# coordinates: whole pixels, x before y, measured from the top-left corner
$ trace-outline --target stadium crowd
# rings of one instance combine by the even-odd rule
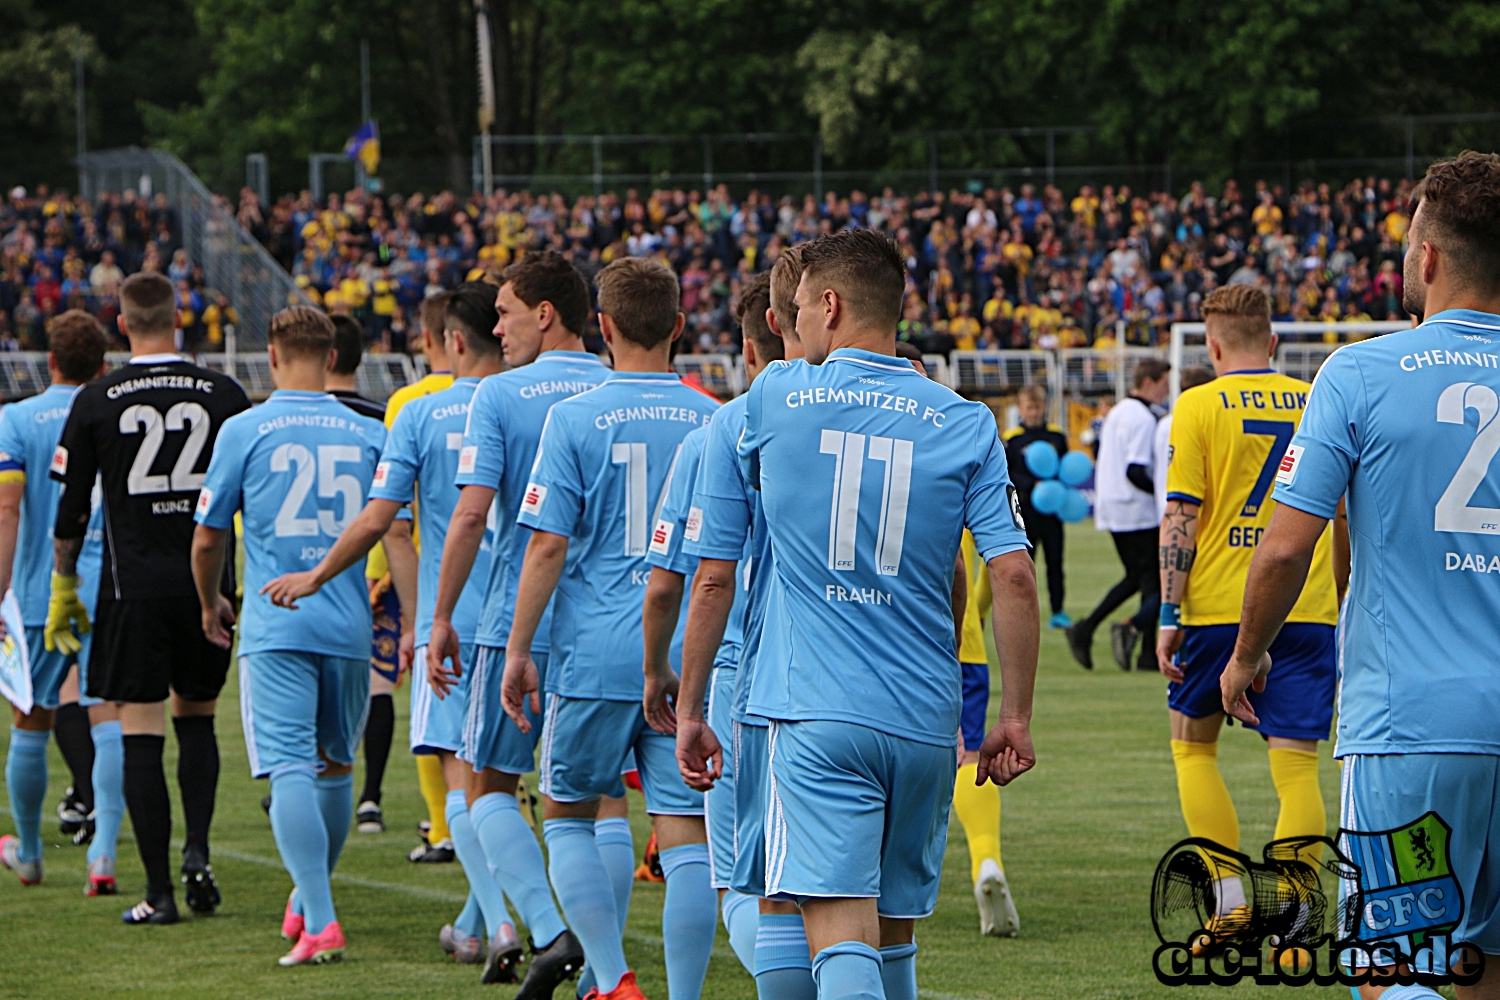
[[[1120,319],[1131,343],[1156,344],[1172,321],[1197,318],[1206,293],[1224,284],[1257,283],[1272,297],[1276,320],[1351,321],[1402,317],[1400,253],[1408,222],[1408,183],[1371,177],[1337,188],[1305,181],[1293,191],[1258,180],[1248,191],[1230,179],[1216,195],[1196,181],[1185,195],[1083,184],[1071,198],[1056,186],[897,194],[888,186],[876,198],[857,191],[775,199],[753,189],[738,202],[722,184],[708,192],[673,190],[578,196],[498,191],[491,196],[331,194],[320,208],[306,191],[263,210],[252,191],[242,191],[239,218],[327,309],[352,312],[364,322],[373,342],[398,346],[422,297],[481,271],[497,271],[525,251],[551,248],[564,252],[590,277],[619,256],[648,256],[667,262],[680,276],[689,328],[685,351],[735,352],[741,337],[732,316],[740,289],[751,275],[770,269],[786,247],[851,226],[887,230],[901,246],[909,278],[901,337],[932,354],[959,349],[1084,346],[1113,337]]]
[[[45,331],[49,319],[70,309],[82,309],[97,317],[113,338],[112,347],[124,349],[125,342],[114,326],[120,310],[119,287],[127,276],[144,270],[166,274],[173,283],[184,348],[191,351],[222,345],[225,326],[238,320],[225,294],[207,286],[201,266],[188,258],[176,216],[163,193],[147,198],[132,190],[102,193],[93,202],[41,184],[31,191],[16,185],[0,203],[0,350],[42,350],[48,347]]]
[[[1215,195],[1198,181],[1183,195],[1084,184],[1070,197],[1055,185],[898,195],[889,186],[873,198],[860,191],[774,198],[754,189],[738,202],[723,184],[707,192],[677,190],[578,196],[499,191],[492,195],[333,193],[320,208],[307,190],[264,207],[249,188],[240,193],[237,217],[325,310],[358,318],[373,350],[417,349],[416,309],[425,297],[483,271],[497,272],[524,252],[551,248],[567,253],[589,277],[620,256],[649,256],[669,263],[680,277],[689,330],[681,349],[701,353],[736,353],[741,346],[733,308],[747,278],[772,267],[785,248],[843,228],[866,226],[889,231],[903,251],[909,280],[900,336],[929,354],[962,349],[1111,345],[1123,319],[1128,343],[1158,344],[1172,321],[1198,319],[1202,297],[1222,284],[1259,284],[1272,299],[1275,320],[1358,321],[1403,318],[1399,260],[1408,222],[1409,183],[1369,177],[1337,188],[1304,180],[1294,191],[1258,180],[1248,189],[1229,179]],[[186,348],[218,346],[235,310],[223,294],[205,285],[201,267],[188,258],[166,197],[104,192],[93,203],[40,185],[32,192],[17,186],[0,206],[0,349],[41,349],[47,319],[69,308],[85,308],[113,330],[119,282],[139,270],[162,271],[175,283]],[[604,350],[596,332],[587,346]]]

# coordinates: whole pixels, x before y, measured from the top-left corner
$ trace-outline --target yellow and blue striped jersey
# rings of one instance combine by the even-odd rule
[[[1301,421],[1311,386],[1269,369],[1234,372],[1182,393],[1173,411],[1166,497],[1200,504],[1196,554],[1182,605],[1182,622],[1189,626],[1237,623],[1240,619],[1248,567],[1274,511],[1275,474]],[[1307,581],[1288,621],[1336,624],[1338,613],[1331,554],[1331,531],[1325,531],[1317,545]]]

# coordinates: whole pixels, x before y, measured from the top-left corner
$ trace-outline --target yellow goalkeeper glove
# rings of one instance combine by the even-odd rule
[[[46,624],[44,630],[44,645],[47,651],[60,651],[66,654],[75,654],[81,650],[82,644],[78,637],[91,631],[91,626],[87,611],[77,592],[78,577],[61,575],[54,572],[51,578],[51,593]]]

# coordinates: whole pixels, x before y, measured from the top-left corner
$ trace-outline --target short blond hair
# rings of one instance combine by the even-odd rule
[[[1039,384],[1029,384],[1022,387],[1018,392],[1018,399],[1030,402],[1043,404],[1047,403],[1048,393],[1046,387]]]
[[[800,283],[803,269],[801,247],[795,246],[784,249],[771,270],[770,285],[770,307],[782,332],[795,335],[795,326],[798,310],[795,300],[796,291]]]
[[[1271,303],[1264,291],[1252,285],[1233,284],[1215,289],[1203,300],[1202,313],[1205,323],[1217,318],[1213,325],[1215,336],[1239,350],[1268,342],[1271,335]]]

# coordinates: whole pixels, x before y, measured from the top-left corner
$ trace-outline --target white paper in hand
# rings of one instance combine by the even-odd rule
[[[4,623],[5,637],[0,642],[0,693],[23,714],[29,714],[34,705],[28,653],[25,640],[25,631],[19,605],[13,590],[8,590],[0,604],[0,620]]]

